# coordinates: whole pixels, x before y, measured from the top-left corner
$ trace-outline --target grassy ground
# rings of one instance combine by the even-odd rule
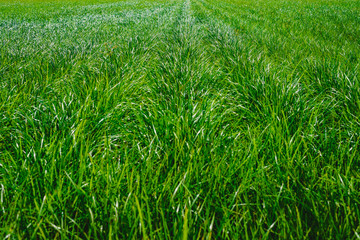
[[[360,1],[253,0],[91,1],[8,1],[0,0],[0,238],[51,238],[194,239],[246,239],[273,238],[296,239],[360,239]]]

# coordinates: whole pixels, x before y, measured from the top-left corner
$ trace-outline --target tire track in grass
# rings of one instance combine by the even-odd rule
[[[176,222],[182,223],[182,215],[188,208],[202,216],[198,221],[213,217],[221,212],[217,210],[204,212],[200,209],[195,209],[195,205],[178,205],[179,197],[188,197],[194,202],[207,197],[200,192],[206,192],[217,198],[226,196],[219,192],[213,182],[219,184],[229,178],[239,166],[232,168],[235,164],[227,162],[227,157],[236,156],[232,148],[235,137],[230,124],[226,119],[229,109],[224,105],[226,101],[226,91],[221,91],[221,81],[226,77],[219,69],[219,65],[213,63],[214,57],[211,49],[206,43],[208,39],[208,23],[202,23],[193,15],[190,1],[182,1],[175,13],[162,28],[162,32],[157,37],[156,60],[154,65],[147,73],[151,90],[148,101],[139,111],[140,126],[145,127],[139,130],[144,138],[141,142],[143,148],[139,150],[142,154],[143,172],[150,174],[142,185],[153,195],[157,203],[161,202],[160,208],[171,206],[172,210],[164,209],[175,222],[173,230],[176,237],[179,233],[176,226]],[[228,171],[218,175],[210,174],[210,169],[230,164]],[[219,24],[215,27],[220,33],[223,25]],[[205,223],[208,228],[212,222]],[[156,176],[152,175],[156,171]]]

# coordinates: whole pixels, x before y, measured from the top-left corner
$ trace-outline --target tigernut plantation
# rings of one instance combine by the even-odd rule
[[[0,239],[128,239],[163,240],[319,239],[360,240],[360,0],[0,0]]]

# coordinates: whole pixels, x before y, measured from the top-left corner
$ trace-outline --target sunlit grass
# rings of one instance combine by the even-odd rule
[[[135,1],[2,1],[0,5],[0,238],[42,238],[199,239],[248,239],[271,238],[296,239],[358,239],[360,234],[360,88],[359,84],[360,60],[360,8],[357,1],[269,1],[192,0],[156,1],[143,0]]]

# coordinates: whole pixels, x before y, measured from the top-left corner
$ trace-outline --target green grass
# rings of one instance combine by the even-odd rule
[[[360,239],[360,3],[354,0],[322,1],[292,0],[201,0],[55,1],[0,1],[0,238],[15,239],[91,239],[264,239],[271,238],[294,239]]]

